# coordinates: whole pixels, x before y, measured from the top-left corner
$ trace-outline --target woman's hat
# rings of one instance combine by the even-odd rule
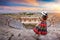
[[[41,11],[42,15],[47,16],[47,12],[42,12]]]

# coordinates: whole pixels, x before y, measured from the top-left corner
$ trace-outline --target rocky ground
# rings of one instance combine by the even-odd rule
[[[5,24],[5,22],[4,23],[2,23],[3,21],[1,21],[2,19],[0,19],[1,22],[0,22],[0,40],[37,40],[37,36],[35,34],[32,29],[27,29],[23,27],[23,25],[20,23],[19,22],[16,22],[16,20],[14,22],[11,22],[11,24],[10,25]],[[53,27],[54,25],[52,25],[50,27],[48,27],[48,34],[47,35],[41,35],[38,40],[60,40],[60,23],[56,24],[55,27]],[[19,24],[21,24],[21,26]],[[17,27],[15,25],[17,25]],[[1,16],[2,17],[2,16]],[[14,23],[14,24],[13,24]],[[18,24],[18,25],[17,25]],[[15,27],[15,28],[14,28]],[[19,28],[19,29],[18,29]]]

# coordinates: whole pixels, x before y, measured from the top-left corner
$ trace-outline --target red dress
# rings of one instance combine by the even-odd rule
[[[36,34],[41,35],[46,35],[47,33],[47,26],[46,22],[42,21],[39,25],[38,27],[33,28],[33,30]]]

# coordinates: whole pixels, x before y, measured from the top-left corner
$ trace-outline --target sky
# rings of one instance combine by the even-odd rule
[[[60,0],[0,0],[0,13],[12,13],[25,12],[39,12],[44,11],[51,12],[60,13]]]

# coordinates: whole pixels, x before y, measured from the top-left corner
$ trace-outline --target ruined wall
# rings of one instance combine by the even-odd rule
[[[19,29],[23,29],[23,25],[20,21],[13,18],[9,16],[1,15],[0,16],[0,24],[1,26],[6,25],[10,27]]]

